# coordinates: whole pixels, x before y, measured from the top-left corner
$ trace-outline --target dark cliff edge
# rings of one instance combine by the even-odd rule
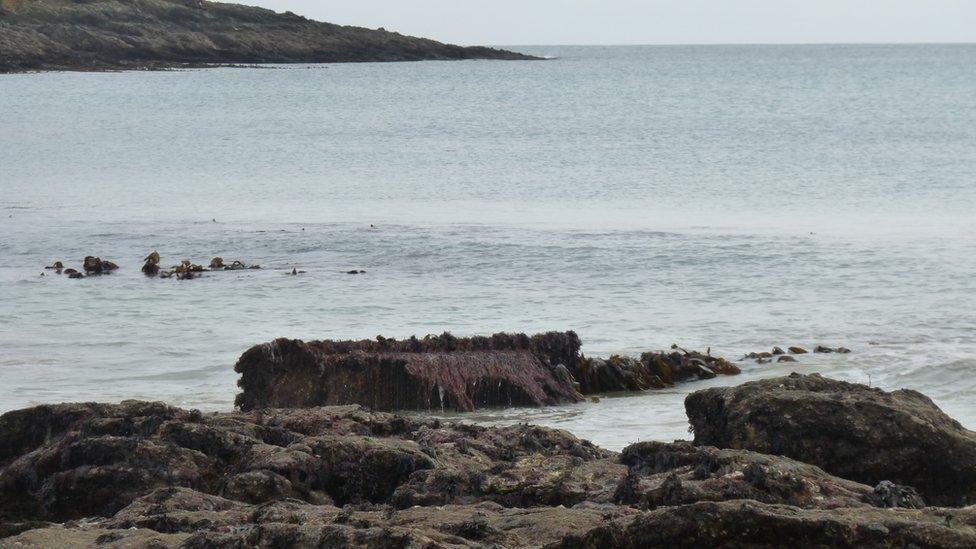
[[[263,8],[197,0],[0,0],[0,73],[42,70],[102,70],[157,69],[219,65],[484,59],[527,60],[536,58],[514,52],[484,47],[463,47],[391,32],[317,22],[289,12],[281,14]]]

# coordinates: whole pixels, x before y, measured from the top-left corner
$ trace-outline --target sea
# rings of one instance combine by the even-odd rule
[[[209,411],[232,410],[236,387],[235,361],[250,346],[277,338],[333,339],[575,330],[588,356],[631,355],[678,345],[740,360],[745,353],[792,345],[849,347],[851,354],[810,354],[789,365],[739,361],[744,373],[640,394],[608,395],[574,405],[431,414],[487,424],[527,422],[562,428],[612,450],[636,441],[689,438],[682,399],[694,390],[798,372],[819,374],[891,390],[909,388],[923,392],[964,425],[976,429],[976,45],[798,45],[770,46],[514,47],[547,60],[336,64],[141,72],[15,74],[0,76],[0,412],[48,402],[148,399]],[[210,273],[196,280],[150,279],[140,273],[141,259],[155,249],[166,267],[186,259],[205,264],[214,256],[260,265],[263,269]],[[76,280],[43,268],[56,260],[76,269],[88,254],[118,263],[115,274]]]

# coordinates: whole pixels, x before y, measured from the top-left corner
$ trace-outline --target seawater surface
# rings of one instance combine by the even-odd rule
[[[892,388],[922,390],[964,425],[976,426],[976,45],[869,46],[529,47],[518,49],[557,58],[541,62],[434,62],[152,72],[23,74],[0,78],[0,411],[48,402],[153,399],[208,410],[231,409],[236,388],[232,365],[247,347],[282,336],[311,339],[574,329],[590,355],[631,354],[678,344],[731,357],[780,345],[843,345],[855,350],[851,355],[806,355],[793,365],[742,364],[745,374],[661,391],[543,409],[491,410],[464,417],[489,424],[525,421],[557,426],[616,450],[635,440],[687,438],[682,398],[693,389],[800,371]],[[215,273],[194,281],[147,279],[139,273],[140,259],[156,248],[166,264],[217,257],[261,263],[263,270]],[[111,276],[72,281],[42,268],[57,259],[76,267],[89,254],[116,261],[122,268]],[[285,276],[296,265],[307,274]]]

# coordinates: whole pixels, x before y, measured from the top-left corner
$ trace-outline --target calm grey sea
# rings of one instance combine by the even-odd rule
[[[498,410],[469,417],[486,422],[530,421],[562,427],[612,449],[637,440],[687,437],[682,401],[688,390],[797,371],[815,372],[883,387],[920,389],[972,429],[976,422],[976,45],[930,46],[541,47],[518,49],[555,58],[544,62],[444,62],[89,74],[59,73],[1,76],[0,87],[0,411],[44,402],[155,399],[206,410],[231,408],[236,389],[232,365],[246,347],[278,337],[345,338],[575,329],[589,354],[632,353],[679,344],[735,357],[776,345],[844,345],[856,351],[848,356],[810,356],[789,367],[744,364],[745,375],[665,391],[537,410]],[[187,257],[201,263],[215,255],[262,264],[262,271],[216,273],[195,281],[146,279],[139,273],[140,259],[155,248],[169,265]],[[90,253],[122,265],[112,276],[73,281],[41,271],[55,259],[77,266]],[[284,276],[294,265],[309,272],[299,277]],[[352,268],[366,269],[363,277],[342,274]]]

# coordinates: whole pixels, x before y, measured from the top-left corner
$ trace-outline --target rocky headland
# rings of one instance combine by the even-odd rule
[[[481,59],[534,59],[530,56],[508,51],[483,47],[462,47],[391,32],[317,22],[289,12],[281,13],[255,7],[199,0],[0,0],[0,72],[35,70],[93,70],[154,69],[234,64],[309,63]]]
[[[205,414],[150,402],[45,405],[0,415],[0,531],[0,547],[494,547],[663,547],[667,546],[782,547],[971,547],[976,545],[976,507],[962,507],[975,485],[965,469],[975,450],[966,442],[976,435],[948,422],[928,400],[795,373],[790,377],[695,393],[686,402],[697,436],[695,442],[641,442],[614,454],[562,431],[526,425],[492,428],[366,410],[358,405]],[[783,437],[819,443],[823,467],[781,454],[788,453],[818,462],[818,456],[788,445],[763,445]],[[847,452],[872,465],[872,475],[841,466],[830,458]],[[917,429],[888,446],[884,443],[897,425]],[[946,476],[956,480],[952,497],[940,497]],[[953,456],[961,466],[947,469],[944,456]],[[834,434],[844,424],[851,425],[843,439]],[[787,418],[778,424],[766,419],[776,415]],[[809,422],[791,419],[815,413]],[[914,468],[928,474],[903,475]]]

